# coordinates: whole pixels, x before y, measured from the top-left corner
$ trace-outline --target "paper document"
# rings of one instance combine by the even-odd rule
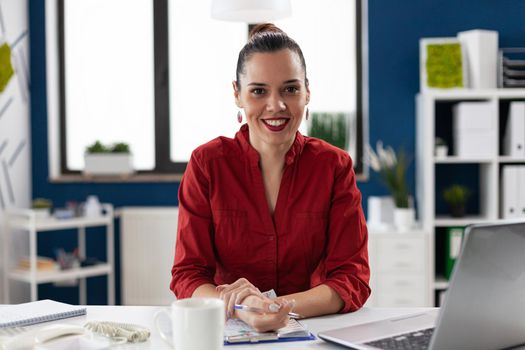
[[[247,342],[270,341],[270,340],[289,339],[296,338],[299,340],[313,339],[305,326],[295,319],[290,319],[287,326],[274,332],[267,332],[261,333],[254,330],[244,322],[238,319],[228,319],[225,325],[224,338],[226,343]]]

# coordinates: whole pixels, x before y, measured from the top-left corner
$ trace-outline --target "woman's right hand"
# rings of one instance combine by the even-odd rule
[[[224,301],[226,317],[230,318],[235,316],[245,322],[257,331],[262,332],[279,329],[287,325],[289,318],[288,314],[292,309],[295,303],[294,301],[288,301],[284,299],[277,300],[273,300],[263,295],[260,290],[243,277],[231,284],[218,285],[216,289],[219,293],[219,297]],[[263,313],[239,310],[234,309],[235,304],[241,304],[263,310]]]
[[[284,327],[288,324],[289,320],[288,312],[291,312],[295,304],[294,300],[289,301],[285,299],[282,299],[279,304],[274,301],[263,296],[262,298],[252,295],[244,299],[243,304],[248,306],[255,307],[265,310],[265,312],[261,313],[238,310],[236,311],[235,315],[258,332],[274,331]]]
[[[219,292],[219,298],[223,300],[225,304],[225,309],[226,317],[229,318],[233,317],[235,310],[235,304],[241,304],[248,296],[252,295],[260,297],[261,299],[265,298],[258,288],[251,284],[246,278],[241,278],[231,284],[227,284],[219,285],[215,289]]]

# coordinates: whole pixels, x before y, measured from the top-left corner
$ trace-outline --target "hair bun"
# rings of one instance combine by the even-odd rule
[[[254,36],[266,33],[278,33],[285,34],[283,31],[272,23],[260,23],[262,24],[258,24],[253,28],[252,29],[249,34],[249,39],[252,39]]]

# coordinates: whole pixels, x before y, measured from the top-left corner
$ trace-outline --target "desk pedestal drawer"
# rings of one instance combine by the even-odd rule
[[[418,307],[427,306],[425,295],[423,290],[413,290],[405,294],[401,293],[380,293],[375,296],[374,301],[374,306],[379,307]]]
[[[433,272],[429,250],[430,239],[428,234],[422,231],[415,231],[404,233],[381,233],[369,235],[369,255],[370,259],[372,296],[367,306],[384,307],[398,307],[431,306],[430,276]]]
[[[377,262],[376,266],[379,271],[423,271],[423,264],[425,251],[424,248],[424,241],[421,239],[402,239],[398,240],[390,239],[383,239],[378,242],[376,256]]]
[[[371,305],[378,307],[386,307],[427,306],[425,288],[425,279],[423,275],[417,274],[413,275],[409,274],[405,275],[400,275],[384,273],[371,280],[372,294],[373,296]]]
[[[403,275],[383,273],[374,281],[376,286],[382,291],[388,292],[397,291],[412,291],[418,289],[424,289],[425,285],[425,279],[423,275],[419,275],[403,274]]]

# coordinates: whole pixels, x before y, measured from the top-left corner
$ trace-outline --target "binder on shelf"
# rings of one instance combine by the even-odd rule
[[[438,305],[436,306],[440,307],[443,306],[445,300],[446,294],[446,290],[441,290],[439,291],[438,292]]]
[[[525,102],[519,101],[514,101],[510,103],[509,113],[504,136],[504,155],[516,158],[521,158],[525,159]]]
[[[520,201],[520,169],[523,166],[513,165],[507,165],[502,167],[501,190],[501,214],[504,219],[516,218],[519,217],[519,213],[518,209]],[[521,182],[525,182],[525,180],[521,180]]]
[[[446,245],[445,276],[447,280],[450,279],[455,262],[460,252],[462,240],[464,229],[464,227],[448,227],[446,233]]]
[[[519,166],[518,174],[519,182],[519,187],[518,191],[515,192],[519,194],[518,195],[519,201],[517,211],[517,216],[524,218],[525,216],[525,166],[521,165],[523,166]]]

